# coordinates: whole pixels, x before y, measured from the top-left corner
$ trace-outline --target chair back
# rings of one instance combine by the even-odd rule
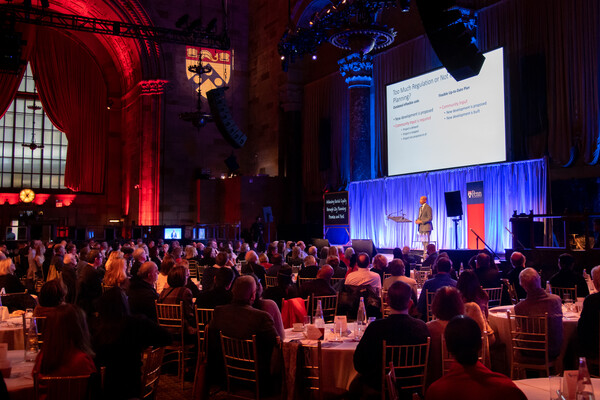
[[[43,333],[45,326],[47,320],[46,317],[27,317],[25,313],[22,316],[22,322],[24,342],[24,349],[27,349],[28,345],[27,340],[28,342],[28,330],[32,320],[35,320],[37,332],[38,345],[40,349],[43,343]]]
[[[446,343],[443,333],[441,339],[442,366],[442,374],[445,375],[450,369],[451,364],[455,361],[450,354],[447,349]],[[479,352],[478,360],[484,364],[489,367],[487,362],[489,349],[489,343],[487,339],[487,335],[484,335],[481,337],[482,341],[482,346]]]
[[[488,309],[492,307],[499,306],[501,302],[502,292],[502,286],[494,288],[483,288],[483,290],[487,293],[488,297]]]
[[[306,278],[298,277],[298,284],[299,288],[302,288],[302,285],[305,283],[316,280],[318,278]]]
[[[521,371],[527,369],[534,369],[544,371],[549,375],[550,362],[548,350],[549,346],[548,333],[548,314],[546,313],[542,316],[528,316],[514,315],[509,312],[507,314],[511,338],[512,359],[511,372],[511,380],[515,371]]]
[[[102,289],[102,293],[104,293],[111,289],[115,287],[116,286],[109,285],[105,285],[102,281],[101,285]]]
[[[392,274],[390,273],[384,273],[383,276],[383,281],[384,281],[392,276]]]
[[[422,269],[421,270],[415,271],[415,279],[417,283],[417,288],[422,288],[424,283],[427,279],[428,276],[430,272],[430,270],[426,270]]]
[[[339,283],[345,281],[345,279],[344,277],[336,278],[332,278],[334,277],[330,278],[330,283],[332,287],[336,288]]]
[[[236,381],[239,383],[253,384],[256,395],[255,398],[258,400],[260,396],[259,388],[256,339],[256,335],[253,335],[251,340],[238,339],[226,336],[220,333],[222,352],[226,372],[227,384],[227,389],[228,395],[232,395],[232,384]]]
[[[150,347],[145,350],[142,354],[142,364],[141,387],[141,399],[147,398],[153,395],[158,385],[161,367],[165,349],[164,347],[159,347],[154,349]]]
[[[386,379],[388,391],[388,399],[391,400],[399,400],[399,397],[396,386],[396,380],[394,364],[391,361],[389,364],[389,371],[386,375]]]
[[[433,298],[435,295],[435,291],[432,291],[426,290],[426,306],[427,318],[427,322],[433,320],[432,304]]]
[[[206,331],[207,324],[212,320],[214,309],[209,309],[199,308],[195,307],[195,312],[197,328],[198,348],[198,359],[202,360],[206,359],[207,350]]]
[[[382,317],[385,318],[389,316],[391,308],[389,305],[387,295],[388,291],[382,289],[381,294],[381,309]]]
[[[387,374],[392,367],[396,376],[397,386],[412,393],[416,392],[424,396],[425,379],[427,372],[427,366],[430,342],[430,337],[428,337],[426,343],[411,345],[387,345],[386,341],[383,341],[382,374],[382,379]],[[382,385],[381,390],[382,396],[382,400],[385,400],[386,388],[385,389],[386,379],[382,380]]]
[[[155,303],[157,315],[157,323],[171,332],[180,336],[181,343],[184,343],[184,323],[183,302],[179,302],[179,304],[167,304],[159,303],[155,299]]]
[[[272,287],[276,287],[278,285],[278,281],[276,276],[265,276],[265,280],[266,288]]]
[[[189,259],[188,262],[190,277],[191,278],[198,280],[198,261],[194,259]]]
[[[60,377],[46,376],[41,376],[38,374],[34,374],[34,393],[35,399],[45,398],[47,400],[82,400],[91,398],[90,391],[88,387],[90,375]]]
[[[321,296],[312,296],[311,306],[312,306],[311,310],[313,317],[317,306],[318,300],[321,300],[321,304],[325,323],[333,323],[337,314],[338,298],[338,294],[335,295]]]
[[[517,305],[520,300],[516,291],[515,286],[511,283],[510,283],[508,279],[502,279],[502,282],[507,291],[508,294],[512,305]]]
[[[577,288],[576,284],[573,288],[551,287],[551,290],[552,294],[558,295],[562,300],[563,303],[567,300],[569,299],[573,301],[574,304],[577,300]]]
[[[317,399],[321,399],[322,359],[321,341],[318,341],[316,346],[301,346],[303,374],[303,388],[310,392],[314,392]]]

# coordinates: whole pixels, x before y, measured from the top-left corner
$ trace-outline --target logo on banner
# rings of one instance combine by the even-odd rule
[[[476,199],[484,197],[482,191],[472,190],[467,191],[467,193],[468,199]]]
[[[223,50],[190,46],[186,46],[186,71],[188,80],[192,80],[199,88],[203,97],[206,98],[206,93],[210,90],[220,87],[225,86],[229,83],[231,75],[231,70],[232,52]],[[188,66],[197,65],[200,61],[204,66],[208,65],[213,69],[209,72],[201,75],[190,71]]]

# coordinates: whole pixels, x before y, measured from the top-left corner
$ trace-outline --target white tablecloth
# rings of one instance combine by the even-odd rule
[[[22,325],[22,316],[9,318],[7,321],[2,321],[0,324],[0,343],[8,343],[8,350],[24,350],[24,337]]]
[[[550,395],[549,380],[548,378],[537,378],[533,379],[526,379],[513,381],[526,395],[528,400],[548,400]],[[600,379],[592,379],[592,383],[593,385],[596,398],[600,395]]]
[[[511,347],[511,339],[508,320],[506,314],[507,310],[514,314],[514,306],[500,306],[489,309],[489,324],[495,332],[496,338],[496,345],[505,345],[505,362],[502,363],[497,360],[492,360],[493,369],[510,376],[510,365],[512,357]],[[566,313],[563,318],[563,344],[561,348],[561,352],[557,360],[556,368],[561,372],[563,368],[563,361],[567,347],[570,341],[576,333],[579,314],[575,313]]]
[[[343,341],[330,341],[333,337],[332,328],[334,324],[327,324],[326,327],[325,339],[322,343],[322,356],[323,360],[322,381],[323,388],[338,388],[347,390],[351,382],[358,374],[354,368],[353,363],[353,354],[359,342],[353,340],[353,332],[350,333],[349,337],[343,337]],[[292,329],[286,329],[286,338],[284,344],[284,353],[287,347],[291,346],[291,342],[295,342],[301,340],[304,345],[316,345],[317,341],[306,341],[302,332],[293,332]],[[286,361],[286,372],[292,367]],[[348,326],[351,330],[354,324],[349,323]],[[296,377],[300,377],[300,371],[297,371]],[[293,398],[289,395],[288,398]]]
[[[5,379],[6,384],[11,400],[29,400],[34,398],[33,379],[31,373],[35,362],[24,362],[24,350],[8,350],[8,358],[11,362],[12,366],[11,374],[10,378]]]

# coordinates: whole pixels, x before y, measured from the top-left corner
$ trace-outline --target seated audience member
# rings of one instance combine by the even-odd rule
[[[63,245],[59,244],[55,246],[53,250],[54,254],[50,260],[49,265],[49,269],[48,273],[47,280],[50,280],[58,278],[63,266],[64,261],[64,257],[66,253]]]
[[[412,264],[416,264],[416,263],[420,262],[421,257],[419,256],[411,255],[410,253],[410,249],[407,245],[402,248],[402,255],[401,259],[402,259],[404,263],[406,268],[405,269],[406,276],[410,277],[410,270],[409,266]]]
[[[574,260],[573,256],[567,253],[559,255],[558,263],[560,271],[550,278],[550,283],[552,287],[569,288],[573,288],[577,285],[577,297],[586,297],[590,293],[586,282],[583,276],[574,272]],[[575,302],[577,299],[571,299]]]
[[[580,345],[580,355],[584,356],[591,359],[598,359],[599,345],[598,341],[600,326],[599,320],[600,312],[600,266],[597,266],[592,269],[591,274],[594,286],[597,292],[590,295],[585,298],[582,311],[578,323],[578,337]]]
[[[394,259],[389,263],[388,268],[392,276],[383,281],[383,290],[388,290],[393,283],[397,281],[401,281],[407,283],[411,288],[415,297],[414,301],[416,305],[417,287],[417,281],[411,278],[405,276],[405,268],[406,264],[400,259]]]
[[[419,320],[411,317],[407,314],[411,304],[410,298],[412,291],[409,285],[402,282],[396,282],[389,288],[388,295],[391,312],[389,317],[371,322],[367,327],[357,347],[353,357],[354,367],[359,374],[350,385],[350,393],[353,398],[381,398],[381,373],[383,340],[389,345],[405,345],[425,343],[429,334],[426,324]]]
[[[308,248],[307,255],[308,256],[312,256],[314,257],[317,264],[317,266],[319,262],[318,251],[316,246],[311,246]]]
[[[548,345],[549,359],[554,360],[559,355],[563,339],[562,308],[562,301],[558,296],[546,293],[541,287],[541,280],[537,271],[532,268],[526,268],[521,273],[519,277],[521,285],[527,293],[526,299],[519,302],[514,308],[515,315],[534,316],[543,316],[546,312],[548,315]]]
[[[259,262],[262,267],[266,270],[268,270],[272,265],[269,261],[270,258],[265,253],[261,253],[259,256]],[[274,254],[277,254],[275,253],[271,255],[271,258],[273,258]]]
[[[92,327],[93,337],[92,343],[96,356],[96,364],[98,368],[106,367],[104,378],[104,397],[108,399],[127,399],[140,398],[141,372],[141,355],[144,349],[151,346],[160,347],[171,343],[171,337],[168,331],[141,315],[137,316],[131,316],[125,292],[115,286],[104,293],[97,303],[98,317]],[[138,270],[138,274],[142,269],[145,263]]]
[[[371,272],[377,273],[380,277],[381,282],[383,282],[385,273],[388,273],[388,261],[386,257],[382,254],[377,254],[373,259],[372,265]]]
[[[147,254],[143,247],[137,247],[133,252],[133,263],[130,270],[130,274],[133,276],[136,276],[139,269],[142,264],[147,261]]]
[[[99,251],[94,249],[88,253],[88,261],[78,272],[77,287],[76,291],[77,295],[76,304],[82,308],[88,316],[94,312],[93,302],[102,295],[102,290],[101,284],[104,270],[101,267],[103,259],[102,255]]]
[[[453,318],[458,315],[464,314],[464,304],[459,291],[455,288],[449,286],[445,286],[437,290],[432,302],[432,312],[434,316],[434,320],[427,322],[427,326],[431,337],[429,353],[429,360],[428,364],[426,386],[428,386],[442,376],[443,370],[441,346],[441,342],[444,331],[449,321]]]
[[[231,268],[226,265],[228,259],[228,255],[224,252],[219,252],[216,257],[214,265],[206,268],[203,273],[202,280],[202,285],[203,291],[211,290],[214,284],[214,278],[216,273],[218,269],[223,268]]]
[[[132,277],[130,286],[127,291],[130,310],[133,315],[142,314],[152,321],[157,322],[155,302],[160,297],[154,288],[159,274],[157,265],[151,261],[147,261],[140,266],[137,277]]]
[[[527,398],[521,390],[506,376],[491,371],[477,360],[482,345],[481,332],[476,322],[465,316],[456,316],[448,323],[444,332],[444,336],[448,350],[456,362],[452,364],[450,371],[438,380],[432,383],[427,390],[425,398],[429,400],[479,400],[483,399],[490,400],[526,400]]]
[[[71,376],[92,374],[97,371],[93,361],[94,353],[90,344],[90,337],[85,315],[81,309],[71,304],[62,304],[56,308],[53,318],[48,319],[44,328],[44,341],[40,352],[37,357],[32,373],[33,375],[38,374],[42,376]]]
[[[187,281],[185,287],[189,289],[192,293],[193,298],[197,298],[199,296],[200,292],[200,291],[197,284],[190,277]],[[175,264],[181,266],[182,266],[186,269],[188,276],[190,275],[189,261],[185,259],[181,259]]]
[[[67,303],[74,304],[76,299],[77,272],[76,269],[76,257],[69,253],[67,253],[63,260],[63,269],[61,274],[60,279],[64,284],[66,288],[66,295],[65,300]]]
[[[208,330],[208,352],[209,374],[213,374],[211,381],[223,380],[222,371],[222,359],[219,332],[227,336],[242,339],[251,339],[254,334],[257,340],[258,370],[259,379],[261,383],[261,394],[273,392],[277,382],[271,374],[271,357],[278,345],[277,333],[274,327],[272,318],[267,312],[251,307],[255,300],[256,292],[256,281],[250,276],[242,276],[235,281],[232,289],[233,299],[231,304],[220,306],[216,308]]]
[[[483,252],[482,252],[477,255],[476,260],[476,267],[475,272],[478,278],[480,283],[483,288],[494,288],[501,287],[501,275],[493,261],[489,255]]]
[[[449,259],[444,258],[439,260],[437,267],[438,270],[436,274],[433,278],[427,280],[424,284],[419,298],[417,307],[422,319],[427,320],[427,303],[426,292],[435,292],[440,288],[446,286],[456,287],[457,282],[450,277],[450,272],[452,267]]]
[[[106,263],[106,272],[103,279],[103,283],[105,287],[111,287],[115,286],[121,288],[126,291],[130,284],[129,279],[127,276],[126,265],[124,258],[117,256],[113,257],[111,256],[117,254],[121,252],[112,252],[111,255]],[[136,270],[136,274],[139,270],[139,266]]]
[[[281,311],[283,299],[289,299],[299,297],[298,288],[292,283],[292,268],[286,265],[281,267],[277,276],[278,286],[267,288],[263,294],[263,298],[273,300],[278,306]]]
[[[280,269],[282,268],[283,264],[283,257],[279,254],[274,254],[271,261],[272,261],[272,265],[269,269],[264,272],[268,276],[277,276]],[[257,275],[260,280],[260,277],[257,273]]]
[[[189,261],[199,261],[198,254],[196,247],[192,245],[187,245],[185,248],[185,259]]]
[[[213,288],[207,291],[202,291],[197,298],[195,303],[198,308],[213,309],[217,306],[231,303],[232,295],[230,289],[234,279],[233,271],[229,268],[220,268],[216,273]]]
[[[169,271],[175,266],[175,261],[172,256],[168,255],[163,256],[163,260],[161,263],[158,277],[156,283],[156,290],[159,295],[166,288],[168,288],[168,283],[167,283]]]
[[[343,247],[340,246],[336,248],[338,253],[337,256],[339,257],[341,266],[345,266],[348,270],[348,274],[350,272],[354,272],[356,269],[355,263],[352,267],[351,262],[352,256],[355,256],[355,252],[353,248],[351,247],[347,247],[344,251]],[[354,270],[351,271],[349,270],[355,266]],[[332,255],[334,254],[329,254]]]
[[[237,255],[237,259],[240,260],[245,260],[247,252],[251,250],[250,249],[248,243],[245,243],[245,242],[240,245],[240,250],[238,254]]]
[[[422,267],[428,267],[433,268],[433,266],[436,260],[438,255],[436,251],[436,245],[431,243],[427,245],[426,249],[426,253],[427,257],[426,258],[422,263]]]
[[[319,254],[319,265],[320,267],[327,263],[326,262],[326,261],[329,255],[329,247],[327,246],[323,246],[320,251]],[[337,251],[336,254],[335,256],[337,256]]]
[[[319,270],[319,266],[317,264],[316,259],[312,255],[308,255],[308,256],[304,258],[304,266],[299,272],[299,277],[304,278],[316,278],[317,274]]]
[[[331,286],[331,278],[334,272],[332,267],[326,264],[317,272],[316,279],[302,283],[300,289],[301,293],[301,297],[306,298],[311,295],[316,296],[323,296],[334,295],[338,292]]]
[[[65,298],[67,291],[66,287],[60,279],[54,279],[43,284],[38,297],[38,304],[35,308],[33,314],[34,317],[47,317],[53,315],[57,307],[65,302]]]
[[[14,274],[16,268],[11,259],[7,258],[8,259],[0,260],[0,288],[4,288],[6,294],[15,293],[20,293],[25,292],[25,288],[21,282]]]
[[[187,334],[195,334],[195,319],[193,301],[193,297],[191,291],[187,288],[185,286],[189,277],[189,270],[182,266],[175,266],[169,271],[168,282],[169,287],[164,289],[159,296],[158,303],[167,304],[178,304],[183,301],[183,311]]]
[[[263,287],[266,285],[265,276],[267,272],[263,266],[258,263],[258,257],[255,251],[247,251],[245,256],[246,266],[250,267],[252,273],[256,276]],[[274,260],[280,260],[283,258],[278,254],[279,258],[274,255]],[[279,267],[279,269],[282,263],[278,263]]]
[[[363,252],[357,256],[357,262],[358,270],[354,272],[348,274],[345,280],[345,285],[350,286],[362,286],[366,285],[371,287],[374,289],[381,289],[381,279],[380,275],[376,273],[369,270],[370,260],[369,255]]]
[[[460,276],[456,286],[461,294],[465,309],[465,314],[477,322],[482,332],[486,333],[486,338],[489,344],[493,344],[495,341],[494,331],[488,323],[488,302],[489,298],[487,294],[481,287],[476,274],[471,270],[465,270]]]
[[[215,260],[217,253],[218,253],[216,249],[211,246],[207,246],[204,250],[202,259],[199,263],[200,267],[201,266],[209,267],[215,264]],[[213,243],[215,242],[210,242]]]
[[[516,291],[517,295],[519,299],[523,299],[526,297],[526,293],[524,289],[520,286],[519,279],[519,274],[525,269],[526,261],[526,257],[521,253],[516,251],[511,254],[510,261],[512,268],[507,275],[508,280],[514,287]]]
[[[267,299],[262,299],[263,290],[262,286],[257,282],[255,298],[254,303],[251,305],[255,308],[267,312],[272,317],[275,330],[276,330],[277,334],[281,340],[285,340],[285,331],[282,319],[281,313],[277,305],[273,300]]]
[[[296,266],[301,266],[303,263],[304,258],[303,258],[301,253],[303,253],[300,247],[296,246],[294,246],[292,250],[291,256],[288,262],[289,265],[293,267]]]
[[[332,277],[335,278],[345,278],[347,270],[348,269],[340,265],[340,261],[338,257],[336,256],[328,256],[327,261],[326,259],[326,264],[330,265],[333,269],[334,273]]]

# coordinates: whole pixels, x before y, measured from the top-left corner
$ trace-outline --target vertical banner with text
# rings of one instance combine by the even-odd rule
[[[486,246],[478,240],[475,234],[479,235],[482,240],[485,240],[485,217],[484,206],[483,185],[483,181],[479,181],[475,182],[467,182],[467,210],[468,232],[468,249],[482,249]]]
[[[330,244],[345,244],[350,241],[349,228],[349,211],[348,194],[347,190],[342,192],[331,192],[325,193],[323,198],[324,202],[323,206],[324,220],[324,238],[329,240]]]

